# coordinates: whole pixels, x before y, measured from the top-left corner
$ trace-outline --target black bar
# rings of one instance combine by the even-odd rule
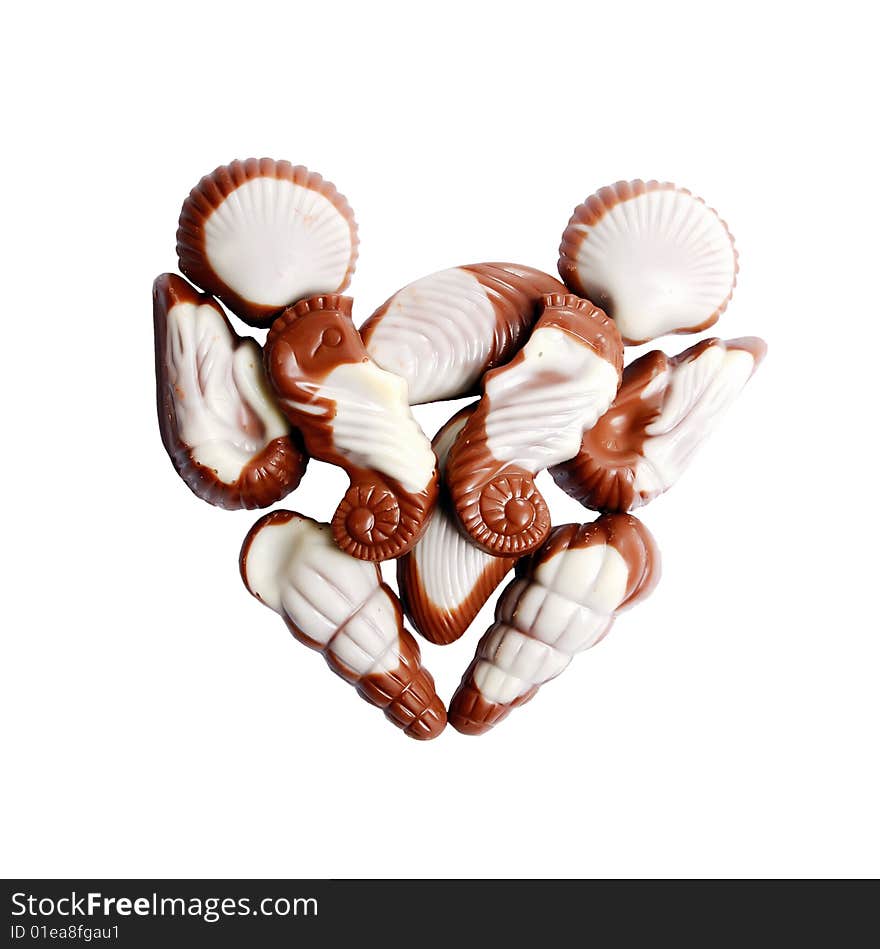
[[[196,947],[205,946],[341,946],[344,939],[361,945],[409,949],[443,940],[466,949],[480,940],[489,949],[533,943],[537,949],[560,945],[654,945],[661,944],[711,946],[734,939],[741,945],[789,945],[799,932],[818,945],[859,946],[875,928],[878,887],[875,881],[516,881],[200,880],[6,880],[6,945],[21,947],[36,946]]]

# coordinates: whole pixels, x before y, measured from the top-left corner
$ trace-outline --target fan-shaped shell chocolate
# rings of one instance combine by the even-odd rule
[[[572,291],[592,301],[614,319],[626,344],[642,343],[666,334],[698,332],[714,324],[729,302],[736,282],[737,256],[732,236],[723,220],[703,200],[669,182],[633,180],[604,187],[576,208],[562,237],[558,267],[563,280]]]
[[[357,230],[352,210],[333,185],[318,174],[285,161],[252,158],[222,166],[200,180],[183,204],[177,235],[177,248],[181,271],[201,288],[219,297],[237,315],[253,326],[266,326],[281,310],[302,298],[343,290],[348,285],[357,257]]]

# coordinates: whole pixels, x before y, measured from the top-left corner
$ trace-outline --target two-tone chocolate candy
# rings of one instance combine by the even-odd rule
[[[357,258],[357,229],[351,207],[333,185],[314,172],[286,161],[252,158],[222,166],[200,180],[182,205],[177,236],[177,249],[181,271],[201,288],[219,297],[234,313],[253,326],[267,326],[281,310],[300,299],[343,290],[348,285]]]
[[[278,407],[266,378],[260,346],[252,339],[238,337],[215,300],[198,292],[180,277],[164,273],[154,281],[153,298],[158,419],[162,441],[179,475],[195,494],[212,504],[231,509],[266,507],[278,501],[299,485],[308,458]]]
[[[583,435],[609,407],[617,391],[622,371],[622,342],[614,323],[598,308],[572,294],[546,294],[543,312],[526,344],[508,364],[485,375],[481,399],[450,451],[446,472],[449,493],[461,526],[475,543],[490,554],[519,556],[539,546],[551,528],[548,508],[533,480],[538,472],[577,455]]]
[[[434,739],[446,725],[446,714],[429,672],[422,666],[419,648],[411,634],[404,629],[399,601],[389,587],[382,582],[377,565],[349,557],[335,546],[329,526],[290,511],[276,511],[262,517],[246,536],[240,557],[241,574],[248,591],[281,616],[296,639],[321,653],[333,671],[354,686],[364,700],[382,709],[389,720],[411,738]]]
[[[669,182],[633,180],[602,188],[576,208],[562,237],[558,267],[562,279],[572,291],[591,300],[614,319],[626,344],[642,343],[666,334],[699,332],[714,324],[729,302],[737,279],[737,255],[731,234],[717,213],[692,193]]]
[[[342,467],[352,480],[332,519],[333,535],[340,548],[356,558],[379,561],[401,556],[417,542],[436,500],[438,487],[436,460],[429,441],[411,413],[405,379],[379,368],[370,358],[351,319],[352,299],[328,294],[300,301],[275,320],[265,343],[265,365],[285,417],[302,433],[308,452],[316,458]]]
[[[459,638],[469,627],[481,608],[516,561],[515,557],[493,556],[480,549],[458,527],[454,510],[442,481],[448,452],[474,410],[474,406],[466,406],[445,423],[437,433],[432,443],[441,475],[440,497],[421,538],[411,551],[398,560],[397,580],[401,598],[406,613],[416,630],[434,644],[448,644]]]
[[[651,351],[625,368],[621,387],[611,407],[583,437],[580,450],[574,458],[551,469],[556,484],[587,507],[601,511],[630,511],[642,506],[672,486],[688,466],[697,448],[714,429],[755,371],[766,353],[766,344],[756,337],[725,341],[715,338],[703,340],[671,359],[660,351]]]
[[[567,524],[555,528],[542,548],[517,564],[517,577],[504,589],[496,608],[496,620],[479,643],[474,657],[449,705],[449,720],[455,729],[466,734],[482,734],[504,719],[511,710],[529,701],[543,684],[557,676],[567,667],[574,655],[598,643],[609,631],[618,613],[648,596],[660,578],[660,557],[651,533],[631,515],[611,514],[585,525]]]
[[[480,263],[450,268],[422,278],[397,291],[361,326],[361,334],[370,355],[378,365],[403,377],[408,382],[411,405],[477,394],[482,376],[489,370],[508,361],[523,342],[541,310],[543,295],[566,290],[556,278],[533,268],[510,263]]]

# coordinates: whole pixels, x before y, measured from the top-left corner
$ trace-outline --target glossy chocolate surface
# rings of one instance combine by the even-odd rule
[[[381,578],[377,565],[352,558],[337,548],[327,525],[290,511],[275,511],[258,520],[246,537],[239,557],[242,578],[250,593],[281,616],[294,638],[322,654],[332,671],[354,687],[365,701],[383,710],[386,717],[409,737],[424,740],[439,736],[446,724],[445,708],[436,693],[432,676],[422,665],[419,646],[404,626],[399,600]]]
[[[469,627],[479,611],[515,563],[516,557],[498,557],[483,552],[458,527],[455,512],[443,481],[446,458],[449,450],[474,410],[474,406],[466,406],[441,427],[432,443],[440,467],[441,479],[440,496],[423,535],[413,549],[398,560],[397,578],[400,595],[406,614],[417,631],[434,644],[448,644],[460,638]]]
[[[298,435],[291,432],[275,402],[263,368],[260,348],[254,340],[238,336],[213,298],[199,293],[184,280],[174,274],[162,274],[154,283],[153,298],[158,419],[162,441],[177,472],[193,493],[209,503],[229,509],[270,507],[298,486],[308,461]]]
[[[450,496],[462,529],[486,552],[500,556],[519,556],[541,545],[551,527],[548,506],[533,482],[538,471],[576,455],[583,434],[608,407],[618,388],[622,363],[622,342],[614,324],[596,306],[571,294],[547,294],[544,299],[544,309],[528,341],[510,363],[485,375],[481,400],[450,452],[446,473]]]
[[[516,578],[505,588],[497,604],[495,621],[479,643],[474,657],[449,705],[449,721],[457,731],[471,735],[483,734],[507,717],[511,710],[531,700],[542,685],[563,672],[575,654],[600,642],[610,630],[618,613],[645,598],[655,587],[660,575],[660,557],[653,538],[643,524],[631,515],[612,514],[585,525],[569,524],[554,528],[543,547],[517,564]]]
[[[699,446],[716,427],[766,354],[766,344],[755,336],[734,340],[704,339],[672,359],[657,349],[632,362],[624,371],[622,385],[612,405],[593,428],[585,432],[577,456],[551,469],[552,477],[563,490],[589,508],[601,511],[629,511],[639,508],[670,488],[686,469]]]
[[[415,544],[436,501],[438,486],[436,462],[429,442],[410,412],[405,381],[373,364],[351,319],[352,299],[331,294],[301,301],[284,312],[272,325],[265,344],[265,366],[283,412],[302,434],[310,455],[343,468],[352,482],[331,520],[334,536],[341,549],[360,559],[379,561],[401,556]]]
[[[382,367],[407,379],[411,405],[478,394],[483,374],[509,360],[524,341],[540,313],[544,294],[566,290],[556,278],[533,268],[510,263],[480,263],[447,269],[420,279],[395,293],[361,326],[361,335],[372,358]]]
[[[352,211],[343,195],[320,175],[286,161],[252,158],[217,167],[194,187],[182,206],[177,235],[177,250],[181,271],[199,286],[219,297],[234,313],[252,326],[268,326],[278,313],[301,298],[344,290],[350,281],[357,256],[357,228]]]

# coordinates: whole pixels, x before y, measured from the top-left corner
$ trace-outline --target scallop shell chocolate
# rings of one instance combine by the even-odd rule
[[[584,433],[580,451],[574,458],[551,469],[552,477],[561,488],[588,508],[601,511],[628,511],[636,509],[670,488],[686,469],[699,446],[709,436],[754,373],[766,353],[766,344],[757,337],[725,341],[715,338],[703,340],[671,359],[659,350],[649,352],[625,368],[621,387],[612,405],[593,428]]]
[[[640,344],[669,333],[696,333],[713,325],[727,306],[735,286],[738,267],[733,237],[719,215],[691,192],[668,182],[633,180],[604,187],[576,208],[562,237],[558,267],[562,279],[572,291],[592,301],[614,319],[626,344]]]
[[[211,504],[230,509],[267,507],[284,497],[299,484],[308,459],[276,404],[264,371],[261,349],[253,339],[237,336],[217,303],[210,296],[202,295],[177,275],[164,274],[153,284],[157,403],[161,438],[178,474],[196,495]]]
[[[563,672],[575,655],[597,644],[608,634],[618,613],[648,596],[660,578],[660,556],[651,533],[634,516],[612,513],[586,525],[569,524],[555,527],[547,541],[536,553],[517,564],[517,577],[506,587],[497,604],[495,621],[480,641],[475,655],[451,701],[448,714],[450,725],[463,734],[483,734],[506,717],[512,709],[529,702],[541,686]]]
[[[361,326],[361,334],[372,359],[380,366],[407,379],[411,405],[456,398],[478,393],[480,380],[486,371],[508,361],[523,341],[540,312],[543,294],[566,291],[556,278],[533,268],[510,263],[482,263],[451,268],[422,278],[397,291]]]
[[[454,509],[441,483],[440,497],[421,538],[411,551],[398,560],[398,586],[406,614],[418,632],[435,644],[448,644],[458,639],[469,627],[479,611],[515,563],[516,557],[495,557],[481,550],[457,527]],[[432,443],[442,477],[448,452],[473,411],[475,406],[466,406],[442,426]]]
[[[365,701],[382,709],[388,719],[410,737],[423,740],[437,737],[446,725],[446,713],[429,672],[422,666],[419,647],[411,634],[404,627],[399,600],[381,578],[377,565],[354,559],[335,547],[329,526],[290,511],[276,511],[262,517],[247,535],[240,556],[240,571],[247,589],[265,605],[281,615],[294,638],[322,654],[331,670],[353,686]]]
[[[511,362],[486,374],[481,399],[449,453],[445,479],[461,527],[480,548],[493,555],[520,556],[539,546],[550,530],[550,512],[534,481],[537,472],[577,455],[584,431],[591,427],[612,403],[620,383],[624,348],[614,323],[596,306],[571,294],[554,293],[544,297],[544,309],[530,337]]]
[[[438,484],[436,461],[429,441],[411,413],[406,381],[378,367],[370,358],[351,319],[352,299],[328,294],[297,302],[275,321],[267,337],[264,353],[267,372],[285,416],[302,433],[308,452],[319,459],[342,467],[352,480],[332,519],[333,534],[341,549],[359,559],[384,560],[402,555],[418,541],[437,498]]]
[[[334,186],[317,174],[285,161],[252,158],[219,167],[200,181],[182,205],[177,236],[177,250],[181,271],[198,286],[221,299],[234,313],[252,326],[267,326],[281,310],[300,299],[343,290],[348,285],[357,257],[357,228],[351,208]]]

